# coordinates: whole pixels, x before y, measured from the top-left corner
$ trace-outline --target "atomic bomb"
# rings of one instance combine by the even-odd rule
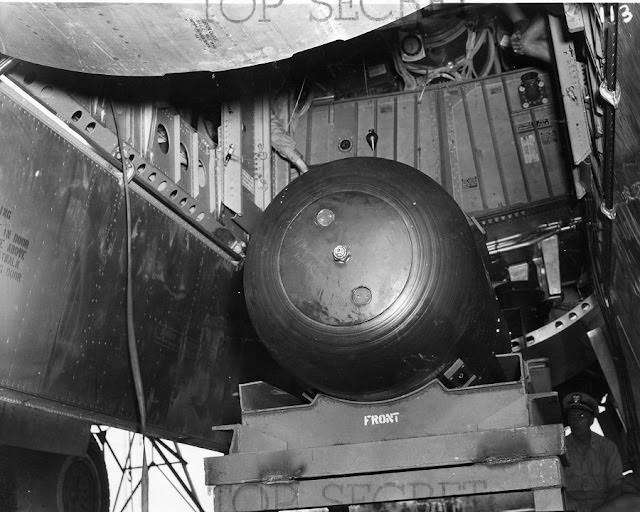
[[[401,396],[440,376],[453,385],[484,382],[495,352],[504,349],[504,337],[500,335],[498,307],[467,217],[444,189],[424,173],[400,163],[379,158],[352,158],[326,163],[299,177],[283,190],[266,209],[260,226],[252,235],[245,264],[244,286],[249,313],[258,335],[277,361],[310,387],[335,397],[360,401],[375,401]]]

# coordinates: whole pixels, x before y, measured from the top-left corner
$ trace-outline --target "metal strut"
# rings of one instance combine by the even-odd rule
[[[620,91],[617,85],[618,24],[618,5],[609,3],[605,7],[605,13],[609,12],[610,16],[605,16],[606,55],[605,64],[605,78],[600,87],[600,94],[606,102],[604,106],[604,154],[603,177],[603,189],[604,199],[599,210],[611,221],[615,218],[615,213],[613,201],[614,184],[615,146],[615,110],[620,100]],[[612,229],[611,222],[606,222],[604,228],[604,243],[603,252],[604,260],[603,270],[607,284],[609,281],[609,269],[611,261],[611,243]]]
[[[170,447],[167,442],[160,439],[142,436],[143,453],[148,453],[150,461],[147,465],[149,472],[148,478],[151,482],[154,475],[161,475],[180,497],[188,508],[196,512],[205,512],[192,481],[189,471],[188,464],[183,458],[177,443],[173,443],[174,448]],[[130,433],[126,448],[126,456],[113,446],[109,428],[102,428],[93,434],[102,447],[104,454],[109,453],[121,472],[120,478],[115,496],[111,500],[111,512],[123,512],[131,505],[136,493],[143,490],[145,484],[143,476],[133,478],[133,472],[143,470],[145,464],[140,461],[140,453],[134,450],[134,440],[138,434]],[[127,494],[122,494],[125,478],[131,484]],[[182,467],[182,475],[178,470],[177,465]],[[162,459],[156,462],[156,455]]]

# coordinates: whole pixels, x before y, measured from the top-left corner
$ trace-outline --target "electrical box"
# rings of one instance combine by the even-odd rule
[[[561,128],[561,111],[554,97],[549,75],[541,70],[530,68],[466,82],[452,82],[426,87],[422,90],[339,101],[317,100],[298,122],[295,134],[298,147],[310,164],[318,164],[337,159],[359,156],[373,156],[395,160],[414,166],[440,183],[468,214],[479,215],[566,195],[570,191],[565,170],[565,136]],[[374,132],[377,136],[375,143],[370,143],[376,138],[367,135]]]

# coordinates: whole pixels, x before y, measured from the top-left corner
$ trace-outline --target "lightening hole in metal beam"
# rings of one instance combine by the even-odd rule
[[[144,172],[146,167],[146,165],[145,163],[141,163],[137,168],[137,172],[140,174]]]
[[[196,206],[194,205],[192,205],[189,209],[189,213],[192,214],[194,214],[196,210]]]
[[[151,182],[155,181],[156,177],[156,173],[152,173],[148,176],[148,180]]]
[[[160,192],[164,191],[167,187],[168,186],[167,181],[163,181],[159,184],[158,188],[158,192],[159,190]]]
[[[35,80],[36,76],[34,73],[27,73],[23,79],[24,83],[28,85],[32,84]]]
[[[184,207],[185,206],[187,202],[187,198],[182,198],[179,203],[181,207]]]
[[[186,148],[183,143],[179,143],[180,161],[180,168],[182,173],[185,173],[189,168],[189,156]]]
[[[204,218],[205,214],[201,212],[197,215],[196,220],[201,223]]]
[[[90,133],[95,130],[96,124],[95,122],[90,122],[90,123],[86,125],[85,130]]]
[[[175,198],[177,195],[178,194],[177,190],[174,189],[169,195],[171,199],[175,199]]]
[[[75,122],[79,121],[82,116],[82,111],[78,110],[72,114],[71,119],[74,123]]]
[[[165,154],[169,153],[169,140],[168,133],[165,126],[162,124],[158,124],[156,131],[156,141],[161,152]]]

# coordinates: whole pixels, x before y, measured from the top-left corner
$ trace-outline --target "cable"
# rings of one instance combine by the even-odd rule
[[[494,37],[492,31],[488,28],[484,28],[484,35],[486,39],[487,54],[485,63],[480,72],[478,76],[479,78],[483,78],[489,75],[491,71],[495,66],[496,54],[496,49]]]
[[[120,135],[119,124],[112,101],[110,99],[110,107],[114,121],[119,153],[122,169],[122,173],[126,219],[125,233],[126,243],[126,314],[127,338],[130,361],[140,421],[140,428],[142,436],[143,450],[143,466],[141,480],[141,506],[142,512],[148,512],[148,493],[149,489],[148,474],[148,468],[145,443],[146,423],[146,410],[143,385],[135,334],[133,299],[132,260],[131,233],[131,215],[130,196],[128,184],[127,168],[125,162],[124,149]]]
[[[365,86],[366,96],[369,96],[368,81],[367,76],[367,72],[365,59],[363,56],[362,60],[363,68],[363,73]]]
[[[291,115],[286,127],[287,131],[291,126],[293,119],[296,114],[296,109],[299,103],[307,78],[306,74],[301,85],[296,101],[292,110]]]
[[[493,30],[487,26],[477,31],[462,24],[445,40],[448,44],[466,32],[465,53],[456,58],[453,62],[436,67],[431,67],[425,63],[417,62],[404,62],[397,48],[392,54],[396,70],[403,80],[405,85],[405,90],[413,90],[423,84],[430,84],[433,80],[445,78],[454,81],[459,81],[486,77],[490,74],[493,68],[501,69],[497,61],[497,53]],[[486,56],[480,71],[476,71],[474,59],[482,47],[486,47]],[[437,42],[439,47],[444,43]]]
[[[146,431],[146,411],[143,386],[136,340],[135,333],[133,301],[131,228],[131,216],[130,195],[124,153],[124,149],[120,135],[119,124],[112,101],[110,101],[110,107],[114,121],[119,153],[122,169],[126,224],[125,234],[126,242],[126,313],[127,337],[131,367],[139,414],[140,421],[141,433],[144,435]]]

